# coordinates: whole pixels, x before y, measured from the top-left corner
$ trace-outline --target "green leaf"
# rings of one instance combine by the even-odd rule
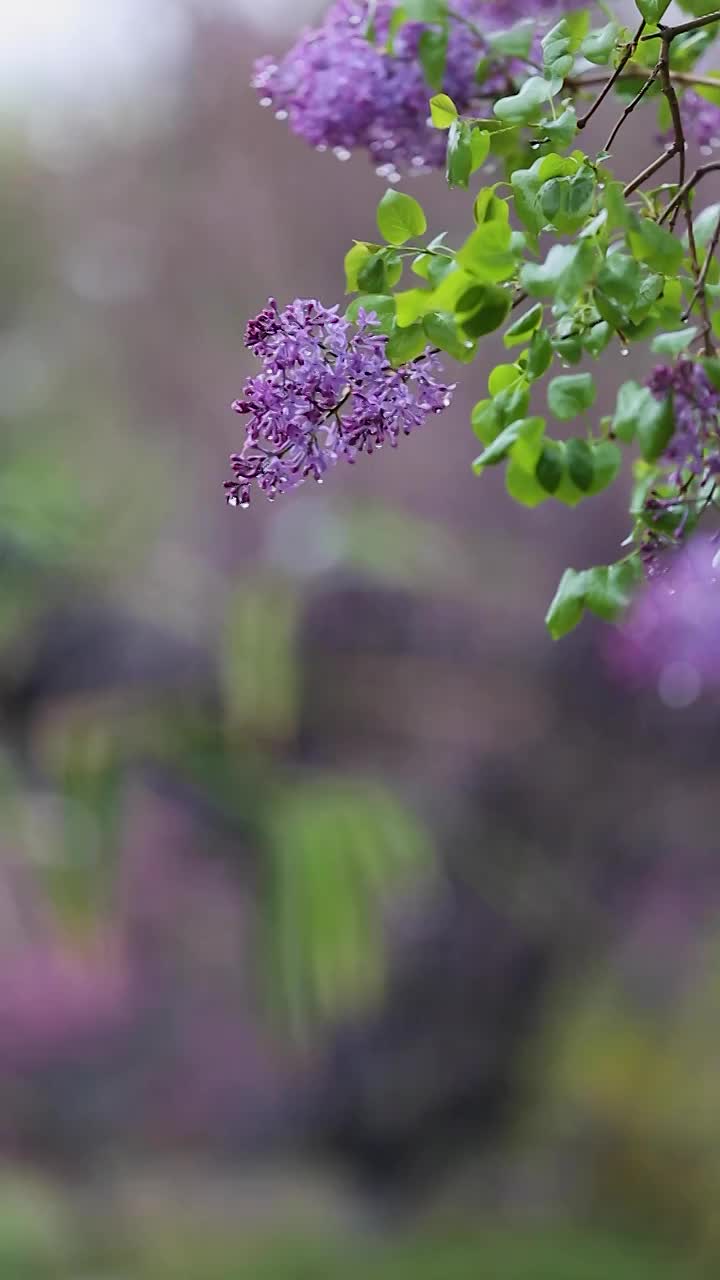
[[[368,293],[381,293],[385,291],[386,285],[386,273],[383,252],[382,250],[368,256],[360,266],[357,272],[357,282],[360,289]]]
[[[679,239],[649,218],[640,217],[636,214],[629,214],[627,235],[630,247],[635,257],[649,264],[652,270],[660,272],[665,275],[676,276],[683,258],[683,248]]]
[[[716,390],[720,390],[720,358],[716,357],[701,357],[700,362],[713,386]]]
[[[513,384],[496,393],[493,401],[496,419],[500,428],[527,416],[530,397],[529,385],[525,378],[521,377]]]
[[[511,301],[508,290],[492,285],[479,285],[473,287],[458,300],[457,310],[463,331],[471,338],[477,338],[493,331],[501,326],[509,312]]]
[[[574,58],[571,49],[571,31],[564,17],[548,31],[541,42],[546,76],[562,80],[572,68]]]
[[[637,298],[641,273],[640,264],[631,256],[616,251],[608,254],[598,273],[597,286],[609,299],[623,308],[631,306]]]
[[[608,622],[616,620],[629,605],[635,588],[643,572],[638,561],[633,559],[609,566],[601,566],[581,571],[567,569],[563,575],[545,619],[548,628],[553,638],[558,639],[573,629],[581,619],[585,609],[589,609]]]
[[[447,19],[447,0],[402,0],[402,8],[405,15],[405,20],[420,23],[444,23]]]
[[[499,221],[482,223],[468,238],[457,253],[457,260],[467,271],[484,283],[500,283],[514,276],[517,266],[515,256],[510,248],[512,234],[509,224]]]
[[[541,417],[528,417],[515,422],[506,427],[473,463],[473,468],[478,475],[487,465],[496,465],[504,460],[511,452],[518,464],[528,469],[534,469],[542,446],[542,440],[545,424]]]
[[[550,440],[545,440],[541,454],[536,464],[535,473],[536,479],[546,493],[551,495],[555,493],[561,483],[565,467],[565,451],[561,442]]]
[[[455,359],[461,362],[466,362],[472,358],[475,350],[475,343],[459,331],[456,316],[452,312],[430,311],[423,318],[422,323],[426,334],[431,343],[449,354]]]
[[[616,22],[612,21],[605,26],[599,29],[592,31],[585,37],[580,46],[580,53],[589,61],[598,65],[604,65],[609,62],[616,45],[620,30]]]
[[[529,379],[534,381],[541,377],[551,364],[553,353],[552,342],[545,329],[536,331],[533,335],[527,355],[526,373]]]
[[[628,442],[637,437],[642,456],[647,461],[653,461],[664,451],[673,433],[674,425],[671,399],[657,400],[648,387],[641,386],[633,381],[628,381],[619,388],[615,413],[612,422],[613,431],[619,439]]]
[[[568,375],[562,375],[552,379],[548,386],[547,397],[549,407],[555,416],[562,420],[568,420],[589,407],[595,402],[596,390],[592,375],[588,372]]]
[[[586,494],[591,488],[594,477],[594,465],[593,452],[586,440],[579,438],[572,438],[565,442],[565,453],[569,478],[576,487]]]
[[[453,122],[458,119],[458,111],[452,99],[446,93],[438,93],[430,99],[430,109],[432,122],[435,128],[442,129],[449,129]]]
[[[613,481],[617,475],[622,463],[622,453],[618,446],[610,441],[594,441],[592,447],[593,477],[588,490],[589,495],[597,494],[607,488]]]
[[[580,230],[593,206],[595,186],[595,175],[590,166],[584,166],[571,177],[554,177],[543,183],[538,194],[539,204],[545,221],[564,234]]]
[[[538,129],[549,138],[555,148],[565,149],[571,143],[577,132],[577,118],[575,108],[570,104],[554,119],[544,119],[538,123]]]
[[[372,250],[364,243],[355,243],[345,256],[344,263],[346,283],[346,292],[350,293],[357,291],[359,287],[358,278],[358,273],[361,267],[372,254]]]
[[[628,221],[629,213],[623,192],[625,187],[622,182],[612,180],[606,183],[603,195],[603,202],[608,214],[608,229],[612,230],[625,227]]]
[[[597,262],[597,253],[593,241],[585,239],[573,245],[553,245],[543,264],[526,263],[522,268],[520,277],[522,286],[533,296],[554,295],[559,301],[572,302],[578,297],[593,275]]]
[[[491,371],[488,378],[488,389],[490,394],[494,396],[509,387],[513,386],[522,376],[522,372],[517,364],[502,363],[495,366]]]
[[[528,58],[532,44],[535,28],[535,21],[531,19],[522,19],[508,29],[487,33],[487,44],[492,53],[504,57],[511,57],[523,60]]]
[[[558,78],[549,79],[539,76],[533,76],[524,82],[517,94],[499,99],[494,105],[494,113],[498,119],[512,123],[534,123],[538,118],[544,105],[562,89],[562,80]]]
[[[424,73],[427,84],[434,89],[440,89],[442,85],[446,66],[448,39],[448,34],[446,29],[439,30],[427,29],[421,33],[418,45],[418,57]]]
[[[511,458],[508,463],[505,478],[506,491],[514,500],[526,507],[533,508],[548,499],[549,495],[548,491],[542,486],[533,470],[528,470]]]
[[[633,560],[587,570],[586,607],[604,620],[610,622],[616,621],[630,604],[636,587],[642,579],[642,571],[639,561]]]
[[[358,314],[361,309],[367,314],[373,313],[377,318],[377,328],[382,333],[389,333],[394,322],[396,306],[393,296],[378,294],[363,294],[356,298],[349,304],[346,314],[351,323],[357,323]]]
[[[659,23],[670,4],[670,0],[636,0],[636,6],[643,18],[650,24],[655,25]]]
[[[561,579],[546,616],[545,623],[553,639],[558,639],[573,629],[581,620],[585,607],[586,585],[586,571],[579,572],[572,569],[567,569]]]
[[[509,347],[526,342],[541,325],[544,309],[542,303],[536,303],[507,329],[503,337],[504,346]]]
[[[413,324],[402,328],[395,325],[390,334],[387,344],[386,351],[388,358],[393,366],[397,367],[412,360],[424,351],[427,345],[427,337],[422,323],[418,321]]]
[[[660,334],[655,337],[652,343],[651,349],[654,353],[668,356],[673,360],[692,343],[698,332],[697,327],[690,326],[680,331]]]
[[[473,210],[475,223],[479,226],[485,223],[496,222],[509,225],[509,206],[508,201],[496,196],[494,187],[481,189],[475,200]]]
[[[446,176],[448,184],[452,187],[467,188],[472,169],[472,152],[471,127],[465,120],[456,119],[451,124],[449,129],[446,158]]]
[[[402,245],[410,238],[424,234],[427,228],[427,221],[421,205],[413,197],[389,188],[380,201],[377,211],[377,222],[381,235],[391,244]]]
[[[581,340],[583,348],[596,359],[607,346],[612,336],[612,330],[605,320],[601,320],[590,327],[583,335]]]
[[[501,431],[493,441],[473,463],[473,469],[478,475],[486,466],[499,464],[507,457],[511,446],[518,440],[523,420],[511,424]]]
[[[693,221],[693,227],[695,240],[698,250],[706,249],[715,230],[720,213],[720,204],[714,203],[705,207]],[[682,239],[687,243],[687,233]],[[720,91],[720,80],[718,86]]]
[[[489,445],[497,436],[502,428],[499,423],[494,399],[483,399],[475,404],[471,416],[471,423],[474,433],[485,445]]]
[[[473,127],[471,131],[471,172],[474,173],[485,163],[490,151],[490,135],[488,131]]]
[[[587,33],[590,27],[591,15],[587,8],[570,11],[564,17],[570,33],[571,48],[574,52],[578,51],[584,37]]]

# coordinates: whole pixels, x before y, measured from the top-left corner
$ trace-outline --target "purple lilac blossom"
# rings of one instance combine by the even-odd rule
[[[445,164],[446,134],[430,127],[428,101],[433,91],[428,85],[417,53],[424,26],[416,22],[406,24],[394,36],[392,55],[384,50],[395,4],[380,0],[374,12],[375,44],[365,37],[371,13],[368,0],[336,0],[319,27],[306,31],[279,63],[269,56],[257,62],[253,84],[260,91],[262,105],[275,107],[278,118],[289,119],[291,130],[319,149],[333,148],[340,159],[348,159],[353,149],[367,149],[380,174],[396,182],[400,166],[418,172]],[[477,30],[500,30],[529,13],[513,0],[488,5],[481,0],[456,0],[452,8],[463,20],[450,20],[443,90],[452,97],[461,113],[488,114],[488,98],[507,92],[509,64],[493,66],[480,86],[475,77],[476,67],[488,48]],[[533,0],[532,13],[552,10],[555,0]]]
[[[360,310],[355,327],[335,307],[328,309],[315,300],[295,300],[281,312],[272,298],[265,309],[247,325],[246,346],[265,363],[262,373],[247,380],[240,398],[232,405],[236,412],[247,417],[245,441],[241,450],[230,458],[234,478],[225,483],[228,504],[247,507],[254,485],[271,499],[312,477],[320,484],[327,470],[341,457],[353,463],[360,453],[381,448],[385,442],[396,447],[400,436],[420,426],[429,413],[439,413],[450,404],[454,387],[436,381],[437,357],[431,349],[398,369],[392,367],[386,353],[387,338],[374,328],[374,317]]]
[[[608,633],[606,653],[611,671],[625,682],[639,686],[655,685],[666,702],[677,707],[688,705],[697,698],[703,687],[720,686],[720,573],[717,566],[719,542],[715,537],[703,535],[695,538],[680,549],[667,554],[665,573],[650,580],[636,598],[624,624]]]
[[[694,91],[689,89],[681,98],[681,109],[685,130],[706,154],[720,145],[720,107],[710,102]]]
[[[700,364],[686,357],[680,359],[673,365],[663,365],[656,367],[647,383],[658,401],[672,396],[675,427],[672,437],[663,455],[663,460],[672,466],[671,482],[679,484],[690,474],[701,480],[706,474],[717,475],[720,471],[720,437],[719,426],[720,396]]]
[[[641,548],[646,575],[652,577],[663,575],[668,567],[665,552],[681,543],[690,517],[700,515],[712,500],[720,472],[720,396],[700,364],[685,356],[672,365],[659,365],[649,379],[648,386],[658,400],[672,399],[674,427],[672,436],[660,460],[669,468],[660,493],[653,489],[645,500],[644,510],[653,523],[647,530]],[[676,490],[668,496],[666,492],[668,485]]]

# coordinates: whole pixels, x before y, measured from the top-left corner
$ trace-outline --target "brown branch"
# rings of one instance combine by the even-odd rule
[[[672,122],[674,135],[675,149],[679,157],[679,168],[678,185],[681,189],[685,184],[686,161],[686,144],[682,119],[677,94],[670,78],[670,38],[663,36],[662,47],[658,65],[658,69],[662,91],[668,103]],[[670,229],[673,230],[676,213],[671,216]]]
[[[670,216],[669,228],[672,232],[679,210],[683,209],[687,229],[688,245],[692,271],[695,282],[695,293],[703,321],[702,337],[706,356],[712,356],[715,350],[711,335],[711,321],[706,293],[700,267],[695,238],[690,194],[687,190]],[[679,158],[679,190],[684,190],[686,183],[686,144],[682,119],[677,93],[670,77],[670,58],[671,38],[668,33],[663,33],[661,52],[658,66],[662,90],[669,107],[673,128],[675,145]]]
[[[655,81],[660,71],[660,63],[658,63],[649,77],[635,96],[626,106],[622,114],[615,124],[604,146],[604,151],[609,152],[612,144],[619,131],[623,126],[630,115]]]
[[[703,16],[698,17],[672,27],[662,27],[657,31],[641,36],[642,41],[647,41],[658,38],[669,45],[677,36],[697,30],[720,21],[720,10]]]
[[[627,46],[615,70],[605,84],[600,93],[586,114],[577,121],[578,130],[584,129],[607,95],[620,77],[625,67],[634,54],[645,27],[645,19],[642,20],[635,35]]]
[[[716,222],[712,237],[709,243],[705,259],[701,270],[697,280],[693,294],[687,307],[682,316],[683,321],[687,320],[693,307],[705,285],[710,266],[712,262],[720,240],[720,215]]]
[[[703,178],[712,172],[720,171],[720,161],[712,161],[698,167],[684,185],[678,191],[666,207],[657,221],[660,225],[671,215],[676,208]]]
[[[650,177],[677,153],[675,143],[641,171],[630,183],[625,186],[623,193],[625,199],[637,189]]]
[[[684,72],[671,70],[671,77],[673,82],[684,87],[706,87],[716,89],[720,88],[720,81],[709,76],[697,75],[691,72]],[[584,88],[604,86],[608,83],[608,77],[603,74],[591,74],[582,79],[578,78],[568,77],[565,82],[566,87],[575,92]],[[639,65],[626,67],[622,74],[618,76],[616,82],[624,82],[630,80],[636,80],[646,73],[647,68]]]

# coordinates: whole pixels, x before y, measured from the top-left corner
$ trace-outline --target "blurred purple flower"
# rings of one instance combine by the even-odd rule
[[[653,489],[647,496],[644,506],[645,513],[654,524],[646,533],[642,548],[647,575],[651,577],[665,571],[663,549],[677,545],[682,540],[691,514],[695,520],[712,501],[720,469],[720,397],[701,364],[682,356],[675,364],[657,366],[647,384],[659,401],[672,400],[673,433],[660,460],[670,468],[663,487],[672,486],[677,491],[666,496]]]
[[[662,458],[673,465],[672,482],[679,484],[689,473],[700,479],[708,468],[711,474],[720,473],[720,441],[719,426],[720,396],[709,380],[702,365],[684,356],[674,364],[657,366],[647,383],[658,400],[673,398],[674,432]]]
[[[57,944],[29,946],[5,961],[0,979],[0,1057],[4,1071],[12,1064],[39,1062],[85,1038],[98,1038],[127,1024],[132,1006],[132,994],[129,974],[121,948],[109,938],[104,951],[91,957]]]
[[[705,535],[694,539],[681,549],[666,554],[666,571],[649,581],[636,599],[624,624],[608,633],[606,652],[610,668],[619,678],[637,686],[655,685],[664,701],[675,708],[685,706],[696,700],[703,688],[720,686],[720,578],[716,563],[719,544],[715,538]]]
[[[235,478],[225,483],[227,501],[234,506],[248,506],[253,484],[271,499],[313,477],[319,484],[329,468],[341,457],[352,463],[363,450],[369,454],[386,442],[395,447],[400,436],[421,425],[428,413],[439,413],[450,404],[453,388],[435,380],[437,362],[431,349],[396,370],[386,356],[387,338],[374,330],[373,317],[360,310],[355,327],[334,307],[329,310],[314,300],[295,300],[281,312],[272,298],[266,308],[247,325],[246,346],[266,363],[262,374],[249,378],[233,408],[248,418],[243,448],[230,459]]]
[[[720,107],[710,102],[694,91],[689,89],[683,96],[681,102],[682,117],[686,133],[693,138],[701,149],[707,152],[720,146]]]
[[[347,159],[353,149],[367,149],[381,176],[397,181],[399,167],[420,172],[444,164],[447,136],[430,126],[428,101],[432,93],[419,58],[420,38],[428,28],[416,22],[406,24],[393,36],[393,53],[385,51],[395,4],[380,0],[372,18],[376,38],[372,44],[366,34],[372,14],[368,0],[336,0],[318,28],[308,30],[278,64],[271,56],[258,61],[253,82],[260,93],[262,105],[274,106],[279,119],[289,119],[291,130],[321,150],[332,147],[339,159]],[[513,0],[489,5],[481,0],[456,0],[450,25],[442,89],[452,97],[461,113],[488,114],[488,99],[506,92],[509,63],[490,65],[480,85],[475,73],[488,49],[478,30],[500,30],[520,18],[552,10],[555,0],[535,0],[525,9]]]

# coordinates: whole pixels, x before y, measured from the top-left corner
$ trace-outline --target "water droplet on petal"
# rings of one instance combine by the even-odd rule
[[[323,143],[319,143],[315,148],[317,152],[323,153],[328,150],[327,144]]]
[[[268,96],[263,96],[259,101],[259,105],[264,108],[268,107],[272,105],[272,98]]]
[[[231,495],[227,498],[227,502],[230,507],[236,507],[239,505],[239,501],[236,495]]]
[[[286,109],[281,109],[275,112],[275,118],[282,121],[288,118],[288,113]]]
[[[629,349],[627,346],[623,346],[620,352],[621,356],[626,357],[629,355]]]
[[[250,506],[250,500],[244,500],[239,504],[242,509],[248,509]],[[236,500],[234,505],[237,505],[237,500]]]
[[[335,157],[339,160],[344,162],[351,158],[351,153],[347,148],[340,146],[336,146],[333,150]]]

